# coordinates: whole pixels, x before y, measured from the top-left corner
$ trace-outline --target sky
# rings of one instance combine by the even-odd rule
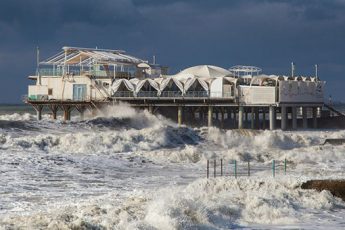
[[[21,103],[22,95],[27,94],[27,85],[35,83],[26,78],[35,72],[36,64],[36,47],[40,46],[41,59],[47,58],[60,51],[63,46],[93,47],[125,50],[130,54],[151,61],[154,54],[158,63],[170,67],[169,73],[173,74],[187,67],[204,64],[216,65],[227,69],[235,65],[254,65],[262,68],[265,74],[289,74],[292,61],[296,63],[296,74],[314,76],[314,65],[319,64],[319,77],[326,82],[326,98],[331,94],[334,100],[345,101],[345,0],[206,0],[174,1],[168,0],[0,0],[0,103]]]

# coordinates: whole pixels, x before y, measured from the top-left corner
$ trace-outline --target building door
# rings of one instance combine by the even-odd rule
[[[86,100],[86,84],[74,84],[73,87],[73,100],[79,101]]]

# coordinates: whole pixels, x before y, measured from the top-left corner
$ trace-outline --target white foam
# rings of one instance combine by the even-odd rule
[[[2,174],[0,186],[0,224],[7,227],[12,226],[26,228],[88,228],[143,229],[234,228],[241,227],[260,228],[279,227],[316,228],[320,227],[341,228],[345,214],[342,210],[344,203],[327,192],[303,190],[298,187],[303,180],[314,178],[341,178],[345,177],[343,161],[344,146],[321,145],[325,138],[345,138],[345,131],[298,131],[294,132],[270,131],[255,132],[231,130],[225,131],[215,128],[178,128],[176,124],[162,117],[153,115],[145,111],[138,111],[124,105],[106,109],[107,116],[100,115],[81,121],[76,116],[70,122],[52,121],[46,117],[40,122],[35,121],[34,115],[3,115],[2,120],[15,122],[5,122],[6,128],[0,131],[0,170]],[[205,180],[206,160],[213,157],[223,158],[225,171],[228,175],[230,169],[228,163],[232,160],[237,160],[239,169],[250,159],[253,168],[252,177],[248,178],[240,177],[237,181],[233,177]],[[283,176],[280,170],[274,180],[271,175],[271,163],[273,159],[279,161],[288,160],[288,176]],[[268,170],[261,172],[254,171],[257,166],[265,166]]]

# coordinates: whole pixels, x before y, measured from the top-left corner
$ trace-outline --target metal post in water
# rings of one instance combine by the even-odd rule
[[[214,159],[214,178],[216,178],[216,159]]]
[[[275,176],[275,160],[272,160],[272,174],[274,178]]]
[[[248,178],[250,175],[250,161],[248,159]]]
[[[236,179],[237,177],[237,162],[238,161],[234,160],[234,173]]]
[[[223,159],[220,160],[221,166],[221,176],[223,176]]]
[[[209,178],[209,160],[207,160],[207,178]]]

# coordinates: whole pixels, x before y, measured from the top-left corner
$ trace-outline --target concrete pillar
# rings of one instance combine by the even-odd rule
[[[64,115],[64,119],[65,121],[70,120],[71,116],[71,107],[67,105],[64,105],[63,108]]]
[[[36,106],[35,108],[37,115],[37,120],[42,120],[42,111],[43,107],[39,105],[40,106]]]
[[[57,110],[53,111],[52,112],[52,119],[56,120],[57,118]]]
[[[308,128],[307,117],[307,107],[302,107],[302,111],[303,125],[303,129],[307,129]]]
[[[64,119],[65,121],[69,120],[69,111],[68,110],[64,110]]]
[[[263,122],[263,127],[262,125],[263,129],[266,129],[266,112],[264,108],[263,109],[263,114],[262,112]]]
[[[253,107],[251,107],[251,129],[254,129],[255,127],[255,122],[254,124],[255,119],[254,118],[254,114],[255,108]]]
[[[178,106],[178,125],[181,126],[182,124],[182,106]]]
[[[312,114],[313,112],[313,128],[316,129],[317,127],[317,107],[313,107],[312,110],[313,108]]]
[[[238,129],[243,129],[243,110],[244,110],[243,106],[239,106],[239,112],[238,125]]]
[[[153,113],[153,106],[151,105],[149,105],[148,110],[152,115]]]
[[[259,114],[259,110],[256,106],[255,111],[255,127],[256,129],[260,129],[260,123]]]
[[[57,115],[58,107],[57,105],[50,105],[49,107],[52,113],[52,114],[51,118],[55,120],[57,119]]]
[[[85,114],[85,109],[82,109],[80,112],[80,119],[83,120],[84,120]]]
[[[281,109],[281,128],[282,130],[286,130],[287,128],[287,110],[286,106],[282,106]]]
[[[276,119],[275,108],[274,106],[270,106],[269,109],[269,118],[270,130],[274,130],[275,128]]]
[[[235,128],[237,125],[236,112],[236,108],[233,108],[233,127]]]
[[[297,128],[297,110],[296,106],[292,106],[294,107],[291,107],[292,111],[292,129],[296,130]]]
[[[222,108],[221,113],[221,122],[220,120],[221,124],[220,123],[222,129],[223,127],[224,129],[224,112]]]
[[[208,127],[210,127],[214,124],[212,124],[213,107],[212,106],[208,106]]]

